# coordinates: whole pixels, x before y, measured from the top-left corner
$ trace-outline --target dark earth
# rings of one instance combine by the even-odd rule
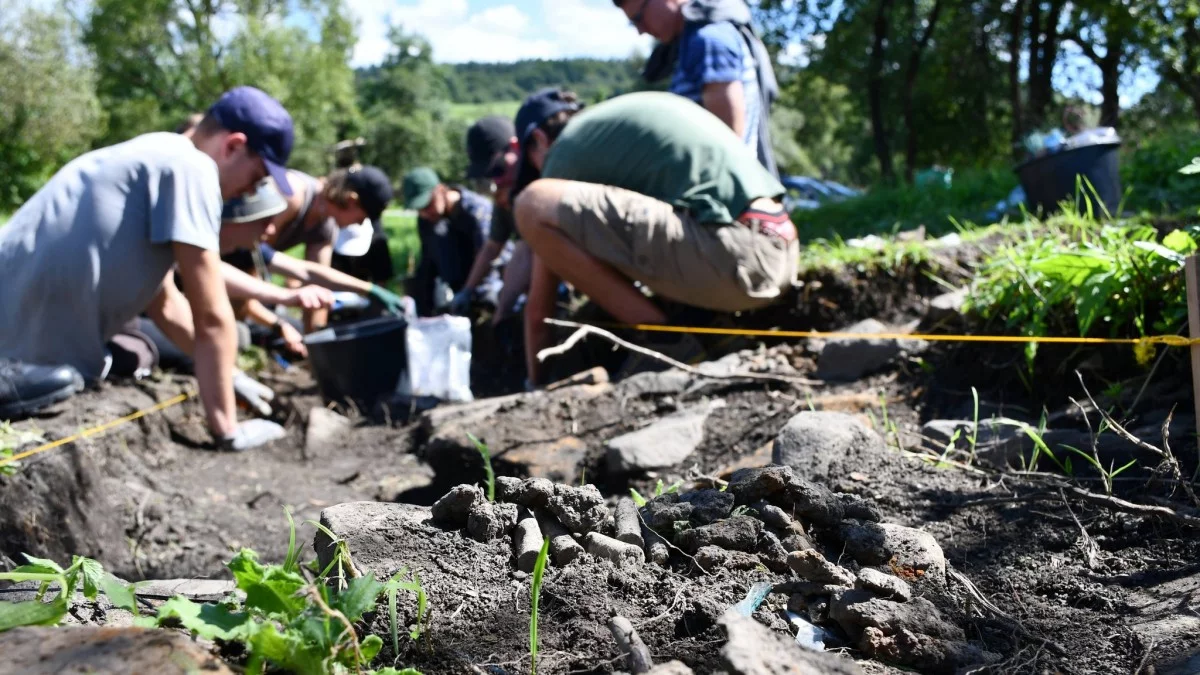
[[[290,435],[270,448],[240,455],[213,452],[195,399],[23,462],[14,476],[0,476],[0,552],[12,562],[25,552],[62,561],[74,554],[92,556],[124,579],[227,578],[222,563],[241,547],[252,547],[267,561],[282,560],[287,544],[286,507],[298,522],[322,519],[347,540],[357,565],[385,576],[404,566],[420,571],[433,608],[422,637],[392,654],[383,611],[371,627],[385,637],[385,658],[429,672],[524,672],[528,667],[528,574],[518,571],[508,536],[477,542],[463,526],[431,522],[428,509],[377,504],[330,508],[355,501],[431,505],[455,486],[483,480],[481,459],[464,435],[471,431],[488,443],[499,475],[542,478],[563,486],[596,485],[609,515],[631,487],[650,499],[659,480],[683,495],[737,483],[737,471],[786,460],[796,480],[841,494],[874,517],[931,534],[945,554],[945,576],[870,551],[854,553],[844,527],[858,518],[827,521],[787,500],[815,550],[862,581],[867,568],[909,582],[918,602],[934,607],[961,649],[926,658],[930,643],[908,631],[871,655],[840,621],[828,620],[844,658],[790,670],[755,670],[729,654],[728,637],[747,628],[728,624],[722,613],[762,580],[775,585],[797,576],[762,552],[737,550],[736,537],[693,550],[700,564],[673,550],[666,568],[650,562],[626,568],[588,556],[548,571],[542,598],[541,672],[615,672],[627,668],[606,624],[614,613],[631,620],[656,663],[677,659],[699,672],[835,672],[852,658],[863,672],[1122,673],[1200,673],[1200,540],[1187,519],[1200,513],[1157,456],[1105,432],[1096,447],[1104,465],[1138,461],[1114,481],[1113,495],[1161,513],[1104,502],[1105,483],[1076,455],[1070,476],[1044,458],[1031,470],[1032,445],[1020,434],[980,436],[974,460],[962,438],[924,439],[922,426],[933,420],[973,420],[977,389],[980,421],[1005,417],[1036,425],[1046,411],[1047,440],[1061,461],[1072,443],[1087,451],[1099,420],[1075,374],[1078,369],[1098,403],[1148,443],[1162,448],[1162,422],[1175,409],[1169,442],[1187,478],[1197,469],[1186,352],[1168,352],[1153,372],[1135,367],[1122,347],[1042,352],[1033,388],[1019,377],[1020,347],[915,345],[855,381],[800,385],[667,374],[563,387],[553,391],[374,417],[323,418],[321,395],[305,372],[263,374],[279,395],[276,414]],[[929,319],[926,299],[942,291],[915,269],[873,278],[855,273],[808,279],[828,301],[795,300],[792,311],[746,317],[747,325],[832,329],[872,317],[892,325]],[[57,439],[149,406],[196,386],[190,378],[163,379],[104,387],[14,426]],[[703,408],[696,448],[676,463],[647,469],[619,466],[607,442],[659,420]],[[744,342],[724,344],[724,351],[750,346],[725,362],[734,369],[814,378],[822,366],[817,344],[754,345]],[[818,434],[798,451],[770,447],[790,420],[801,413]],[[795,592],[770,594],[754,618],[789,641],[782,613]],[[755,516],[724,513],[719,523]],[[846,441],[847,428],[871,432]],[[411,598],[401,612],[415,621]]]

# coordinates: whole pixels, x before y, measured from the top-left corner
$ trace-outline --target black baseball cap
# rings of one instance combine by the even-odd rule
[[[515,128],[512,121],[502,116],[489,116],[479,120],[468,129],[466,136],[467,151],[469,162],[466,178],[473,179],[495,176],[497,153],[503,152],[508,146],[512,138],[516,136]]]
[[[357,193],[360,205],[374,223],[382,223],[383,213],[393,198],[393,189],[389,178],[382,170],[375,166],[363,165],[358,165],[347,168],[346,186]]]
[[[227,91],[207,112],[226,130],[246,134],[247,145],[263,159],[266,168],[284,195],[292,196],[292,190],[287,180],[286,165],[293,146],[294,134],[292,118],[280,102],[261,90],[250,86],[242,86]]]
[[[528,185],[538,178],[540,174],[537,169],[527,164],[525,154],[525,145],[535,129],[559,112],[580,110],[582,106],[576,101],[567,99],[563,90],[553,87],[540,89],[526,99],[516,114],[515,122],[520,148],[517,177],[512,188],[512,197],[514,197]]]

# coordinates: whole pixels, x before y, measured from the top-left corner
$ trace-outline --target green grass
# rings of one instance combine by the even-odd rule
[[[385,212],[384,217],[384,228],[387,235],[390,253],[398,280],[395,285],[402,286],[404,281],[415,269],[420,253],[420,243],[417,231],[417,217],[414,212],[397,209],[392,209]]]
[[[472,124],[480,118],[492,115],[498,115],[513,119],[522,101],[498,101],[500,102],[476,103],[455,103],[450,105],[450,115],[451,119]]]

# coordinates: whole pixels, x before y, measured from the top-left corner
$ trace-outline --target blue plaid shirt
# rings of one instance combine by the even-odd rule
[[[708,84],[739,81],[743,83],[746,112],[746,124],[743,142],[752,149],[757,149],[761,102],[754,56],[735,26],[727,21],[708,24],[687,24],[681,37],[678,62],[670,86],[671,92],[702,104],[703,87]]]

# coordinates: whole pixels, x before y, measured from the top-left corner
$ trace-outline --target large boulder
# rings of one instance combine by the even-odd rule
[[[28,675],[124,675],[130,673],[154,673],[158,675],[189,675],[193,673],[216,675],[233,675],[231,671],[214,655],[180,632],[126,627],[117,628],[90,626],[62,626],[58,627],[21,627],[0,634],[0,651],[4,656],[0,671]]]
[[[673,414],[657,420],[645,427],[618,437],[607,442],[608,466],[611,473],[620,474],[669,468],[683,462],[693,453],[703,440],[705,423],[712,411],[724,405],[723,401],[718,399]]]

